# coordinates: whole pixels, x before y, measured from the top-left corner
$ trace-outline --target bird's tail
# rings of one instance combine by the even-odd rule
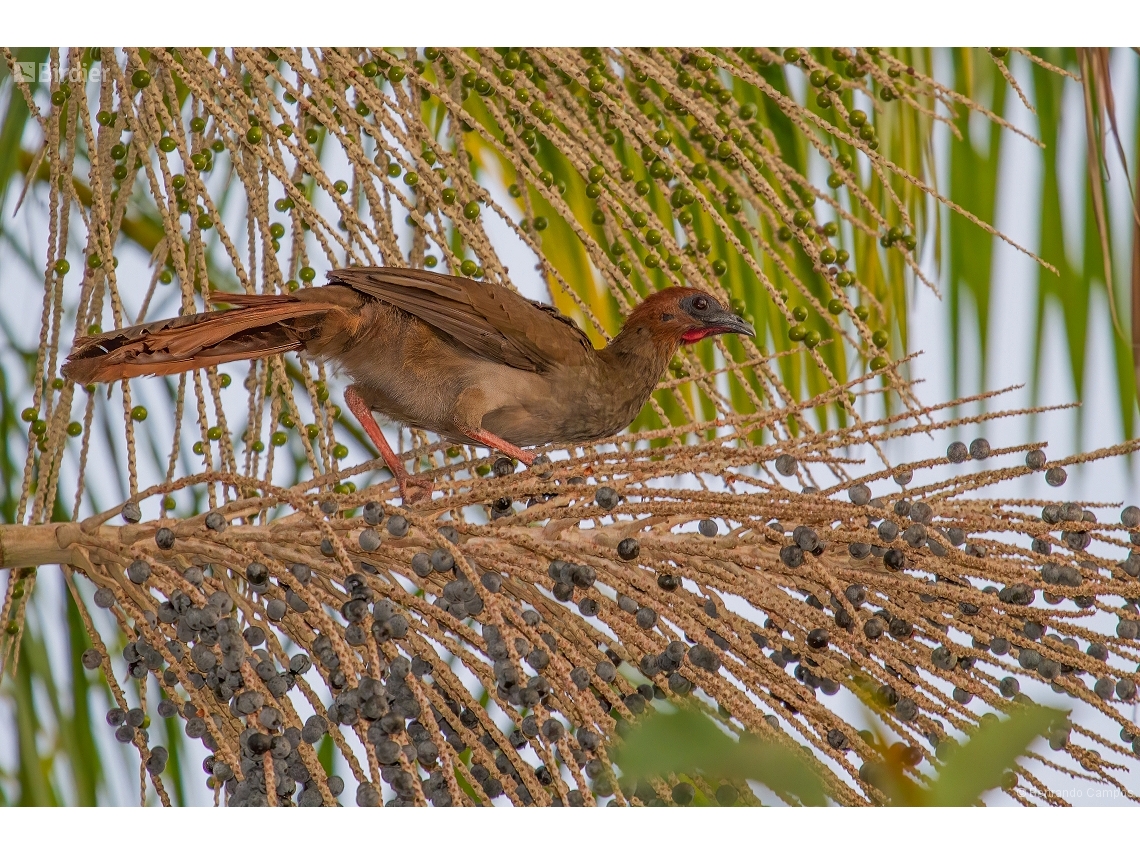
[[[169,375],[239,360],[254,359],[303,348],[305,343],[319,334],[330,318],[344,318],[346,308],[340,288],[305,289],[295,295],[253,295],[229,293],[215,295],[214,302],[229,304],[233,308],[162,320],[77,339],[73,350],[62,369],[64,376],[78,383],[107,382],[148,375]]]

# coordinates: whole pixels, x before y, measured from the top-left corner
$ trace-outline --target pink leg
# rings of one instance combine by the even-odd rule
[[[465,435],[481,445],[500,451],[506,455],[520,461],[528,467],[533,465],[536,455],[520,448],[483,429],[464,430]]]
[[[396,478],[402,498],[407,502],[415,502],[422,498],[429,498],[431,494],[431,482],[426,479],[410,476],[407,472],[403,463],[390,446],[373,416],[370,408],[354,386],[350,385],[345,392],[344,400],[349,409],[357,419],[378,450],[379,454]]]

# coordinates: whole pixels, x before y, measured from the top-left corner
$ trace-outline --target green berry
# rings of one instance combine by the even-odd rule
[[[320,426],[316,424],[308,424],[305,428],[307,436],[311,440],[315,440],[319,436],[320,430]]]
[[[872,336],[872,342],[876,348],[885,348],[889,341],[888,333],[884,330],[876,330]]]
[[[201,441],[197,441],[193,444],[192,449],[193,453],[202,457],[205,453],[205,444]]]
[[[338,180],[333,185],[334,189],[338,194],[342,194],[347,193],[349,189],[349,185],[346,181],[342,180]]]
[[[414,186],[418,183],[419,180],[418,173],[414,171],[408,171],[403,178],[404,183],[409,187]]]
[[[479,216],[480,210],[478,202],[473,200],[464,205],[463,212],[464,217],[470,220],[474,220]]]
[[[159,141],[158,146],[160,150],[166,153],[172,153],[177,147],[176,141],[172,138],[168,136],[164,136]]]
[[[811,222],[811,216],[806,210],[797,210],[793,216],[793,224],[800,229],[804,228]]]
[[[222,435],[222,429],[218,426],[212,426],[207,431],[207,438],[211,441],[217,441],[221,439]]]
[[[256,145],[262,141],[263,137],[263,132],[260,126],[254,126],[249,128],[246,134],[246,139],[249,144]]]
[[[284,445],[287,441],[287,435],[282,431],[275,431],[271,436],[271,441],[272,445],[279,447]]]
[[[130,415],[132,419],[137,422],[141,422],[145,420],[148,414],[146,408],[141,405],[137,405],[131,409]]]
[[[53,268],[56,273],[60,275],[64,275],[70,271],[70,263],[65,259],[59,259],[54,263]]]
[[[168,496],[163,499],[162,505],[164,509],[168,510],[168,511],[176,509],[176,500],[172,497]]]
[[[442,192],[441,196],[444,203],[449,205],[455,203],[457,196],[457,192],[452,188],[445,188]]]
[[[338,443],[333,446],[332,453],[333,457],[338,460],[343,460],[348,456],[349,450],[345,445]]]
[[[304,282],[310,282],[314,280],[316,275],[315,270],[308,266],[303,266],[298,273],[298,277]]]
[[[536,216],[533,223],[535,230],[542,231],[546,229],[548,225],[548,221],[546,217],[542,216]]]
[[[808,310],[803,306],[797,306],[793,308],[792,314],[796,321],[801,322],[805,321],[808,316]]]
[[[885,368],[890,363],[886,357],[880,355],[875,357],[870,361],[869,366],[872,371],[879,371]]]
[[[252,450],[256,453],[260,453],[264,452],[265,448],[264,442],[260,440],[255,440],[252,444]]]
[[[816,330],[809,330],[804,338],[804,344],[810,349],[814,348],[821,342],[821,334]]]
[[[721,259],[715,259],[711,265],[714,275],[718,277],[723,276],[727,271],[727,263]]]
[[[828,302],[827,307],[830,314],[834,315],[838,315],[842,313],[844,309],[843,303],[838,298],[833,298]]]
[[[146,88],[151,82],[151,74],[144,69],[138,69],[132,74],[131,81],[132,85],[139,89]]]
[[[807,328],[802,324],[796,324],[789,329],[788,336],[791,341],[803,341],[808,332]]]

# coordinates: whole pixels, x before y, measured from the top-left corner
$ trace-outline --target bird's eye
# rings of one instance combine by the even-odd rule
[[[704,311],[708,309],[708,300],[704,297],[696,297],[693,302],[693,307],[698,311]]]

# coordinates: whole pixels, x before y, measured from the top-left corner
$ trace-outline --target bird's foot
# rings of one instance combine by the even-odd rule
[[[400,479],[398,483],[401,497],[406,505],[413,505],[430,500],[433,494],[434,484],[431,479],[410,475]]]

